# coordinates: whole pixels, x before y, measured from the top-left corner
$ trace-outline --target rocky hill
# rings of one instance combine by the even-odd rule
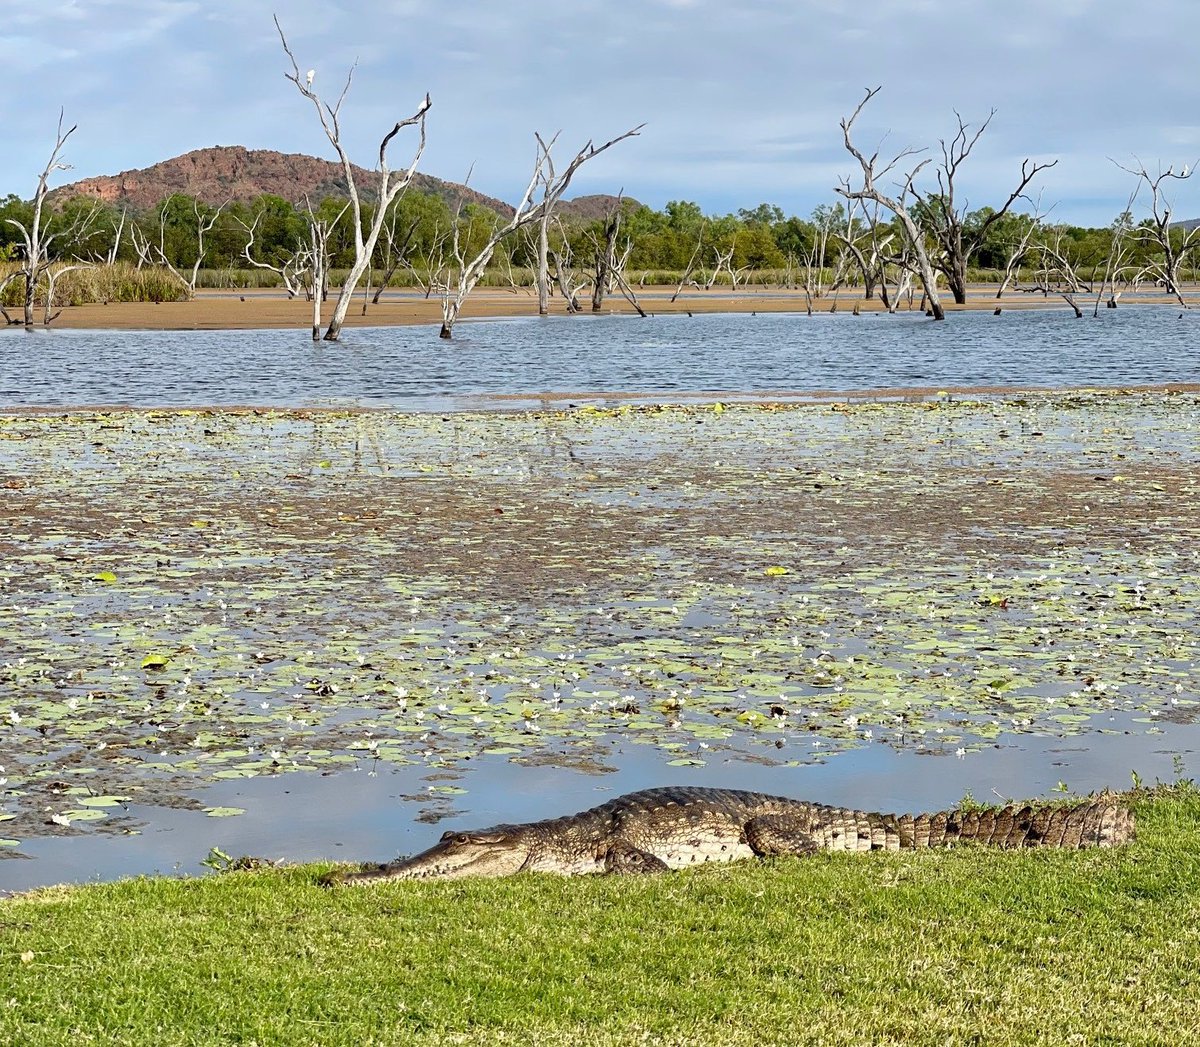
[[[173,193],[185,193],[213,206],[236,200],[247,202],[263,194],[275,194],[295,204],[303,204],[306,197],[315,204],[327,196],[344,197],[347,191],[342,167],[337,163],[303,154],[286,154],[269,150],[252,150],[239,146],[220,146],[196,150],[142,169],[81,180],[55,189],[52,195],[59,198],[77,195],[92,197],[111,204],[126,205],[135,210],[150,208]],[[456,183],[419,173],[414,177],[414,188],[441,195],[454,207],[460,199],[485,206],[507,217],[513,215],[512,205]],[[595,195],[562,202],[561,214],[589,221],[603,216],[617,200],[614,196]],[[374,183],[373,173],[355,166],[353,176],[367,198]]]
[[[606,194],[594,194],[563,201],[558,210],[564,216],[578,219],[588,222],[606,218],[620,199],[625,209],[641,207],[639,202],[629,197],[622,197]]]
[[[55,189],[53,196],[85,195],[110,203],[138,209],[150,208],[172,193],[186,193],[212,206],[235,200],[247,202],[263,194],[275,194],[295,204],[302,204],[306,196],[315,204],[327,196],[346,196],[346,182],[340,164],[303,154],[286,154],[269,150],[252,150],[239,146],[220,146],[196,150],[142,169],[81,180]],[[427,192],[437,192],[454,205],[460,199],[481,204],[507,216],[513,214],[513,206],[464,186],[418,173],[413,186]],[[355,166],[354,177],[366,197],[375,177],[372,173]]]

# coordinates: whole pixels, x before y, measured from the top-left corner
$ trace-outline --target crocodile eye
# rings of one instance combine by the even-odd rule
[[[470,836],[464,833],[459,833],[454,836],[454,840],[456,843],[465,844],[470,842]]]

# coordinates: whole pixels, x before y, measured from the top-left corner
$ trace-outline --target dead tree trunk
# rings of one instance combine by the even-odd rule
[[[1040,201],[1030,219],[1027,227],[1021,238],[1016,244],[1012,245],[1006,262],[1005,272],[996,294],[996,300],[1000,299],[1010,283],[1012,283],[1021,266],[1029,254],[1032,239],[1040,227],[1041,218]]]
[[[1125,210],[1115,219],[1110,228],[1111,232],[1110,249],[1105,262],[1105,271],[1096,298],[1092,316],[1096,318],[1106,287],[1111,295],[1106,307],[1116,308],[1119,294],[1116,290],[1116,284],[1129,256],[1129,235],[1132,230],[1132,208],[1140,187],[1138,184],[1131,193]]]
[[[234,218],[247,234],[247,241],[243,248],[243,256],[251,267],[267,270],[278,275],[290,299],[298,297],[302,289],[302,277],[309,267],[310,256],[307,248],[298,246],[289,258],[281,265],[277,266],[254,259],[252,251],[256,238],[258,225],[265,213],[260,211],[252,223],[248,224],[239,218]]]
[[[616,246],[621,227],[623,190],[618,195],[616,203],[606,217],[603,229],[604,238],[603,243],[594,242],[595,262],[595,279],[593,289],[591,306],[592,312],[598,312],[602,309],[604,297],[610,287],[617,261]]]
[[[308,213],[310,242],[307,250],[310,282],[308,293],[313,306],[312,338],[314,342],[320,339],[321,318],[322,306],[328,295],[330,264],[329,242],[333,232],[352,204],[348,201],[333,219],[319,219],[306,196],[306,205]]]
[[[603,241],[590,232],[593,254],[593,275],[592,312],[601,312],[605,295],[611,293],[614,286],[641,317],[647,315],[625,273],[633,248],[633,242],[627,237],[623,249],[618,253],[617,244],[621,226],[623,191],[618,196],[616,204],[607,215],[603,228]]]
[[[1025,189],[1040,172],[1057,165],[1057,160],[1039,164],[1027,158],[1022,164],[1021,179],[1002,207],[993,211],[977,226],[968,229],[966,207],[959,207],[956,201],[956,181],[961,166],[966,160],[996,113],[993,109],[973,134],[956,111],[958,130],[949,142],[941,140],[942,162],[937,169],[938,193],[928,195],[914,192],[921,211],[928,220],[931,233],[941,249],[940,268],[947,280],[948,288],[957,304],[965,304],[967,293],[967,270],[971,258],[984,242],[993,225],[1006,215],[1017,200],[1024,198]]]
[[[385,269],[379,286],[371,300],[371,304],[378,304],[382,293],[388,286],[405,259],[410,244],[420,223],[420,216],[412,221],[404,237],[397,243],[395,235],[395,218],[384,228],[385,246]]]
[[[701,225],[697,235],[697,243],[675,291],[670,300],[674,304],[685,285],[689,280],[696,267],[704,242],[704,234],[707,224],[707,219]]]
[[[539,315],[547,315],[549,311],[550,282],[548,272],[549,238],[549,227],[554,215],[554,210],[570,182],[570,176],[560,180],[556,175],[553,159],[552,150],[558,136],[558,131],[547,144],[539,134],[535,134],[540,148],[540,173],[539,180],[542,190],[542,199],[539,205],[538,231],[537,272],[538,307]],[[637,135],[643,125],[639,126],[596,149],[594,153],[599,153],[625,138]]]
[[[723,251],[714,245],[715,267],[704,285],[704,290],[711,290],[719,274],[723,268],[729,272],[733,286],[736,290],[736,279],[732,265],[732,260],[736,244],[732,243],[727,250]]]

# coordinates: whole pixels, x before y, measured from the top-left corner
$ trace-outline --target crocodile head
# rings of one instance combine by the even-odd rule
[[[531,841],[520,831],[498,827],[479,831],[447,831],[433,847],[415,856],[362,872],[336,875],[336,882],[344,884],[362,884],[384,880],[400,879],[453,878],[468,876],[497,877],[510,875],[520,871],[530,857]]]

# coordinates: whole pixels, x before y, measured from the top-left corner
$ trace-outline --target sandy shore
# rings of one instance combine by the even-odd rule
[[[65,307],[53,325],[60,328],[176,330],[211,329],[310,328],[312,321],[312,303],[288,299],[276,291],[201,291],[193,301],[166,303],[114,303]],[[807,306],[803,292],[752,289],[734,294],[727,290],[687,291],[674,302],[669,301],[675,288],[646,288],[641,295],[642,304],[649,313],[752,312],[804,312]],[[415,324],[441,324],[440,302],[409,292],[393,291],[363,314],[360,296],[347,316],[347,326],[385,326]],[[469,299],[460,319],[536,316],[536,298],[527,291],[480,289]],[[814,312],[881,311],[879,301],[865,301],[857,292],[847,291],[815,301]],[[1006,310],[1035,308],[1068,309],[1060,298],[1009,293],[999,304]],[[997,307],[994,288],[980,287],[965,306],[957,307],[947,303],[947,309],[992,310]],[[604,313],[625,314],[634,312],[625,300],[618,296],[606,300]],[[552,315],[564,314],[561,298],[551,302]],[[1138,302],[1168,302],[1168,298],[1139,296]],[[332,300],[324,304],[323,319],[327,321],[335,304]],[[1090,308],[1093,302],[1081,297],[1079,307]]]

